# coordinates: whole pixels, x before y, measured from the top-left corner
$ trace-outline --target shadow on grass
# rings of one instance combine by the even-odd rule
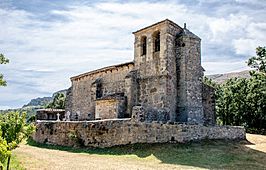
[[[27,142],[28,145],[37,147],[57,150],[66,151],[74,153],[82,153],[104,155],[135,155],[141,158],[144,158],[153,155],[163,163],[168,164],[180,165],[184,165],[204,168],[217,169],[266,169],[266,153],[251,149],[244,145],[253,144],[247,141],[224,141],[219,140],[215,141],[209,141],[207,140],[203,141],[184,144],[172,144],[168,143],[162,144],[136,144],[120,146],[117,146],[109,148],[78,148],[59,146],[44,144],[37,143],[30,138]]]

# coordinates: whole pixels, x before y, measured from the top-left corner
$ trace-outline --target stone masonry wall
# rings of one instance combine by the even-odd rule
[[[95,118],[98,119],[96,118],[107,119],[111,119],[118,118],[117,114],[118,112],[117,100],[113,99],[109,99],[107,100],[98,100],[96,101]]]
[[[202,85],[203,69],[201,66],[201,53],[200,46],[201,40],[187,29],[184,29],[182,35],[181,33],[177,39],[177,46],[176,50],[177,56],[177,78],[178,82],[177,91],[178,96],[177,97],[177,104],[178,116],[177,121],[182,122],[192,122],[203,123],[203,117],[202,94]]]
[[[65,104],[65,112],[68,113],[66,112],[71,112],[72,110],[72,105],[73,101],[72,96],[73,98],[72,93],[72,87],[71,87],[68,89],[67,90]]]
[[[112,98],[110,99],[104,99],[96,100],[96,106],[95,111],[96,109],[95,116],[96,114],[95,118],[106,119],[124,118],[125,115],[124,114],[126,110],[125,98]]]
[[[207,125],[215,125],[216,120],[215,111],[215,89],[205,84],[203,84],[202,91],[203,108],[204,118],[204,124]]]
[[[126,113],[127,113],[129,117],[131,117],[132,109],[134,106],[138,104],[139,98],[139,85],[138,76],[138,72],[137,70],[133,70],[129,72],[125,78],[125,95],[127,99],[127,108]]]
[[[67,105],[72,107],[67,107],[66,110],[72,113],[71,117],[74,117],[75,113],[80,112],[79,120],[95,119],[95,108],[96,92],[96,88],[94,87],[94,83],[97,79],[101,79],[101,85],[102,97],[115,93],[125,93],[125,78],[127,74],[131,71],[133,67],[133,62],[132,64],[122,65],[108,70],[98,71],[98,72],[74,78],[72,80],[71,97],[70,95],[72,103]],[[87,115],[91,115],[90,119]]]
[[[129,119],[116,119],[112,120],[83,121],[55,122],[57,121],[36,122],[37,129],[33,139],[38,142],[66,146],[78,146],[101,147],[109,147],[117,145],[121,145],[139,143],[148,143],[185,142],[206,139],[245,139],[245,131],[243,127],[229,126],[209,126],[197,125],[175,124],[166,124],[154,122],[150,123],[140,122]]]

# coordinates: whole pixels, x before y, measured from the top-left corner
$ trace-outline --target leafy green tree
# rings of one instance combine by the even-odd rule
[[[248,104],[247,102],[248,109],[246,110],[245,119],[247,123],[247,127],[249,128],[262,129],[266,130],[266,76],[263,72],[259,72],[251,71],[250,73],[251,77],[249,80],[248,87],[249,91],[246,97]]]
[[[241,78],[236,78],[232,79],[229,79],[226,83],[219,86],[217,86],[216,93],[216,111],[217,117],[222,124],[231,125],[243,125],[243,120],[242,115],[246,112],[247,108],[246,109],[247,100],[246,102],[247,86],[248,84],[247,79]]]
[[[254,56],[249,59],[247,63],[249,67],[256,68],[258,71],[266,73],[266,47],[260,47],[260,46],[256,48],[256,55],[258,56]]]
[[[4,164],[6,160],[9,156],[11,154],[9,150],[8,151],[8,146],[6,141],[3,139],[1,135],[2,135],[2,133],[0,130],[0,169],[3,169],[3,164]]]
[[[2,115],[0,115],[0,124],[1,138],[6,141],[7,147],[7,151],[9,151],[11,153],[11,151],[17,147],[18,147],[22,140],[28,137],[34,130],[34,125],[26,123],[26,113],[19,114],[19,112],[9,112],[9,113]],[[10,153],[7,158],[8,159],[7,166],[7,170],[9,169],[10,159],[11,159],[11,155]]]
[[[9,60],[5,58],[3,54],[0,54],[0,64],[5,64],[9,63]],[[0,74],[0,86],[6,86],[6,81],[4,79],[3,74]]]
[[[46,108],[59,109],[64,109],[65,107],[65,100],[66,98],[64,94],[62,93],[57,93],[54,97],[52,102],[47,105]]]
[[[253,129],[258,130],[262,133],[266,133],[265,128],[266,130],[266,78],[265,65],[266,61],[265,54],[265,48],[259,47],[257,49],[257,57],[251,57],[248,62],[248,65],[252,67],[257,69],[257,71],[250,71],[250,79],[242,78],[235,78],[227,80],[224,84],[212,86],[216,88],[216,109],[217,121],[224,125],[240,125],[245,126],[248,130]],[[206,81],[207,83],[211,84],[210,82]]]
[[[214,88],[218,88],[216,87],[220,85],[216,83],[211,79],[205,76],[203,78],[203,83]]]

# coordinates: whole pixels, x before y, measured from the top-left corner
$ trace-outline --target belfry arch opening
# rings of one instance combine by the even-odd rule
[[[147,38],[148,37],[144,36],[142,37],[141,38],[141,55],[146,55],[147,53]]]

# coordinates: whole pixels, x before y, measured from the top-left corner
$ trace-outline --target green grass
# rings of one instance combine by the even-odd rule
[[[17,155],[12,154],[10,164],[10,170],[25,170],[25,169],[21,164],[16,156]],[[4,165],[4,168],[3,169],[5,170],[7,165],[7,161]]]
[[[137,144],[131,145],[119,146],[108,148],[77,148],[69,147],[57,146],[42,144],[37,143],[31,140],[28,140],[28,145],[33,146],[76,153],[93,154],[107,156],[112,156],[135,157],[138,159],[146,158],[151,159],[150,156],[152,155],[161,161],[161,163],[167,164],[180,165],[184,165],[203,168],[216,169],[266,169],[266,153],[262,152],[246,147],[247,141],[238,142],[220,141],[206,141],[196,142],[185,144]]]

